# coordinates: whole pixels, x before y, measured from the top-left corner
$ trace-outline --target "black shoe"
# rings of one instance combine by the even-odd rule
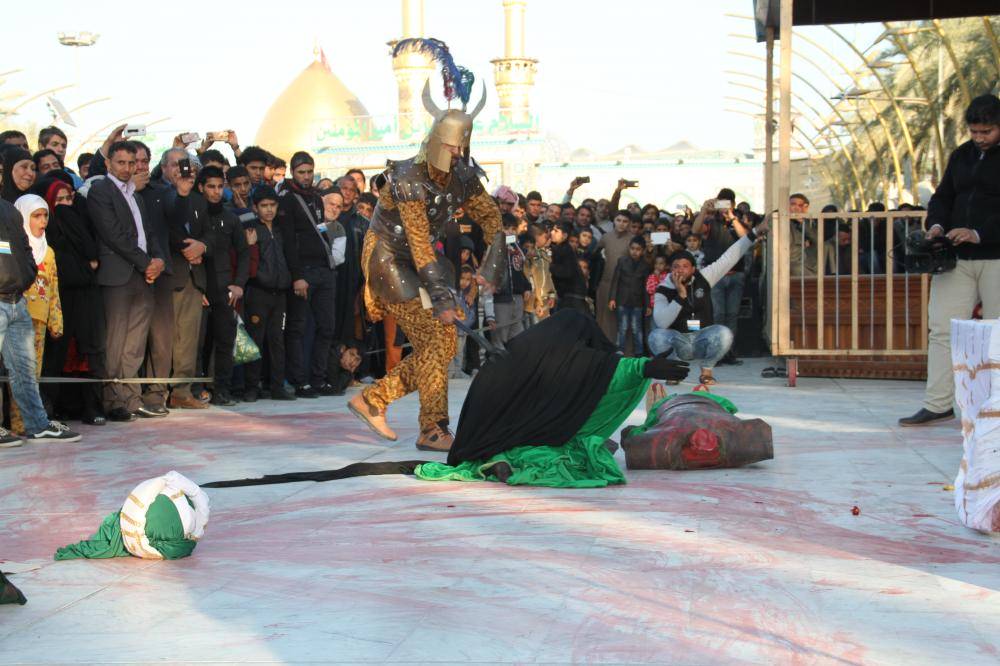
[[[210,401],[211,405],[227,407],[236,405],[237,403],[229,393],[223,391],[219,391],[214,393],[214,394]]]
[[[22,437],[12,433],[4,428],[0,427],[0,448],[13,448],[22,446],[24,442]]]
[[[314,399],[319,397],[319,393],[310,385],[306,384],[295,388],[295,396],[298,398]]]
[[[911,416],[899,419],[898,424],[902,427],[914,427],[932,425],[935,423],[947,421],[954,418],[954,410],[950,409],[942,413],[938,413],[932,412],[922,407],[918,412]]]
[[[62,423],[55,421],[50,421],[46,429],[27,436],[25,439],[29,441],[51,441],[74,442],[81,440],[81,435],[71,430]],[[135,415],[131,415],[134,420]]]
[[[163,405],[153,406],[146,406],[144,405],[139,408],[136,413],[139,417],[146,418],[157,418],[169,416],[169,412]]]
[[[130,412],[123,408],[114,408],[107,413],[107,420],[118,422],[131,422],[137,420],[136,414]]]
[[[256,402],[258,399],[258,393],[256,389],[251,388],[244,390],[242,398],[243,402],[252,403]]]
[[[102,415],[87,415],[82,418],[81,421],[83,424],[93,426],[103,426],[107,424],[107,419]]]
[[[327,383],[317,388],[318,393],[323,396],[341,396],[345,395],[345,390],[339,390],[331,384]]]
[[[297,399],[294,393],[284,388],[280,388],[271,391],[269,396],[271,400],[288,401],[293,401]]]

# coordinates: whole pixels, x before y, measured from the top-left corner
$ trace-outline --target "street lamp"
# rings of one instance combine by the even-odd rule
[[[59,43],[65,46],[76,47],[86,47],[93,46],[99,38],[99,34],[86,31],[80,32],[59,32],[57,36]]]

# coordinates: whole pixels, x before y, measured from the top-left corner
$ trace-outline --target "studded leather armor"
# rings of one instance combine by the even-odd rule
[[[411,160],[389,161],[385,173],[387,180],[373,214],[365,245],[369,250],[363,260],[367,279],[366,287],[378,302],[399,303],[419,298],[421,286],[427,291],[436,313],[456,306],[455,283],[455,269],[447,259],[433,250],[434,243],[442,237],[445,225],[460,207],[484,229],[485,237],[502,248],[503,244],[499,210],[480,182],[481,169],[464,161],[456,162],[444,186],[431,179],[426,164]],[[505,274],[505,252],[490,252],[488,264],[481,267],[481,273],[490,281]]]

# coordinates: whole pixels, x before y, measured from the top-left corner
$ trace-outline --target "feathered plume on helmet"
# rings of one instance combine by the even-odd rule
[[[444,97],[450,102],[457,99],[461,101],[464,111],[469,101],[475,79],[474,74],[466,68],[456,64],[446,43],[436,38],[409,38],[398,41],[393,50],[393,58],[405,51],[413,51],[427,56],[440,67],[444,86]]]
[[[467,112],[475,77],[471,71],[456,64],[447,46],[443,41],[432,38],[409,38],[398,41],[393,50],[394,57],[405,51],[410,51],[426,55],[441,67],[445,98],[450,102],[456,100],[461,102],[461,109],[439,109],[431,98],[429,78],[422,91],[422,104],[433,118],[434,122],[417,155],[417,162],[427,162],[441,171],[448,172],[451,167],[452,158],[447,146],[459,146],[465,159],[471,167],[473,163],[470,155],[471,137],[474,119],[483,108],[486,100],[485,83],[483,87],[482,97],[471,112]]]

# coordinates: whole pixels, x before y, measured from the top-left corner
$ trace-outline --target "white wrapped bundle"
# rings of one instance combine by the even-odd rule
[[[951,340],[956,402],[961,411],[964,453],[955,483],[955,503],[961,521],[968,527],[984,532],[1000,532],[1000,320],[952,320]]]

